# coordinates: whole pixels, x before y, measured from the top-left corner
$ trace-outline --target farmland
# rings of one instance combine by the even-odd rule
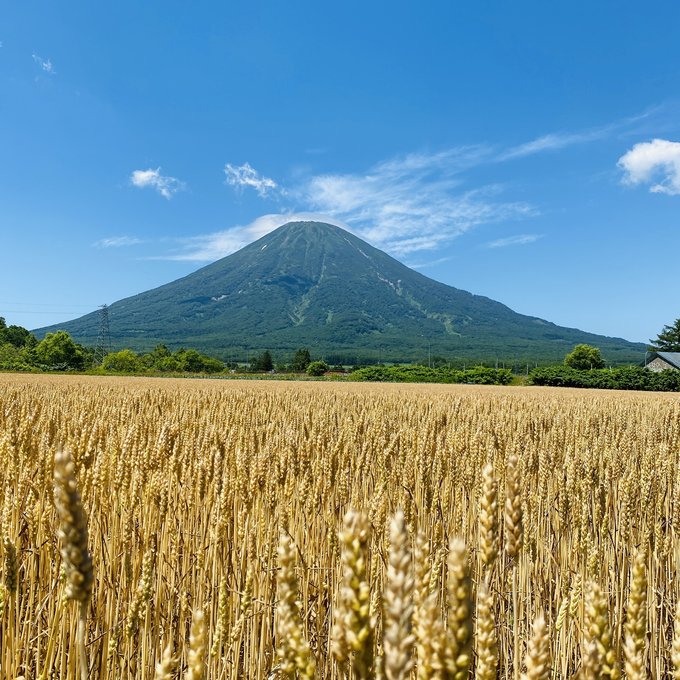
[[[1,673],[5,678],[78,678],[83,664],[90,678],[420,678],[496,678],[526,678],[680,677],[680,628],[675,613],[680,592],[678,528],[680,521],[680,399],[675,395],[475,386],[302,383],[0,375],[0,481],[2,508]],[[78,525],[77,487],[89,535],[79,543],[63,527]]]

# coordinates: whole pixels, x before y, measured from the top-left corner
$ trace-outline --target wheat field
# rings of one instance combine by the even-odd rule
[[[527,388],[262,382],[0,375],[0,487],[2,491],[2,586],[0,590],[0,677],[13,679],[242,678],[457,678],[680,678],[679,560],[680,492],[680,398],[668,395]]]

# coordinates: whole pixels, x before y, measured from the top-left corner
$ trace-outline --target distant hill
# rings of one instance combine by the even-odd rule
[[[110,330],[114,346],[148,350],[159,343],[195,348],[223,358],[244,358],[267,348],[283,360],[298,347],[308,347],[314,356],[325,356],[327,360],[351,362],[373,359],[394,360],[427,359],[428,353],[454,359],[498,360],[512,362],[561,360],[577,342],[598,345],[608,362],[639,362],[645,345],[562,327],[541,319],[518,314],[501,303],[429,279],[339,227],[317,222],[290,222],[236,252],[178,280],[109,305]],[[35,331],[39,336],[62,328],[78,341],[91,346],[97,342],[99,318],[97,311],[77,319]]]

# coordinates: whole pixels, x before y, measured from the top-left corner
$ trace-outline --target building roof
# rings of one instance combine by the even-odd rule
[[[655,352],[655,355],[674,367],[680,370],[680,352]]]

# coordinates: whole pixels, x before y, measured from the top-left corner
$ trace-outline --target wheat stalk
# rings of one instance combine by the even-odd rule
[[[79,602],[78,639],[81,679],[86,680],[88,672],[85,642],[87,609],[92,594],[93,576],[92,562],[88,548],[87,518],[83,509],[77,484],[73,460],[68,449],[55,453],[54,466],[54,499],[60,522],[58,534],[61,544],[61,554],[66,576],[66,584],[65,597]]]
[[[384,669],[387,680],[403,680],[409,676],[412,665],[412,649],[415,639],[412,633],[413,601],[414,577],[413,577],[408,533],[405,524],[404,514],[400,509],[390,521],[390,547],[387,571],[387,584],[384,595],[384,634],[383,638],[384,656]]]

